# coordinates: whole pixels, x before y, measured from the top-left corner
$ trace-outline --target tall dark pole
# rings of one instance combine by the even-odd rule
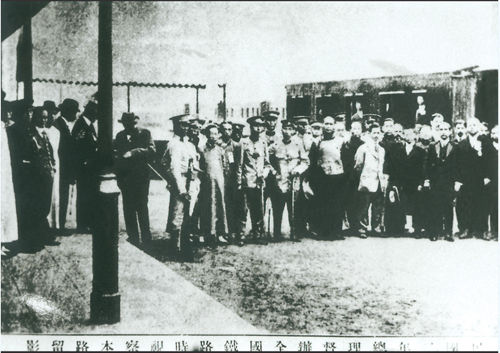
[[[224,122],[226,119],[226,88],[226,84],[221,84],[223,85],[218,84],[219,88],[223,88],[223,116]]]
[[[196,114],[199,114],[199,88],[196,88]]]
[[[128,84],[127,87],[127,112],[130,112],[130,84]]]
[[[33,74],[32,51],[32,21],[31,16],[32,10],[31,1],[29,7],[30,16],[26,20],[23,26],[23,35],[24,55],[26,55],[24,63],[25,63],[23,70],[25,70],[23,83],[24,89],[24,98],[31,102],[33,98]]]
[[[90,302],[91,306],[90,315],[91,321],[96,324],[112,324],[120,321],[120,297],[118,283],[118,200],[119,192],[114,175],[112,174],[113,152],[112,140],[113,136],[113,98],[112,91],[113,87],[112,74],[112,1],[99,1],[98,71],[98,147],[100,167],[99,183],[95,205],[95,226],[92,232],[93,246],[93,284]]]

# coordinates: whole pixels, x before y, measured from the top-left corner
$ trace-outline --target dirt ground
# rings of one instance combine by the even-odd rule
[[[151,186],[150,207],[152,229],[156,245],[151,254],[252,324],[278,334],[392,335],[473,336],[498,336],[498,242],[469,239],[449,243],[444,241],[432,242],[426,239],[400,238],[348,238],[343,241],[321,241],[306,239],[299,243],[288,242],[268,245],[227,246],[212,250],[201,248],[196,250],[196,263],[184,264],[173,261],[164,232],[168,209],[168,194],[161,182],[153,181]]]

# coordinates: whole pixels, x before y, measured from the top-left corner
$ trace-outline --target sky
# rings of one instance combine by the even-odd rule
[[[360,78],[450,71],[477,65],[485,69],[498,68],[498,4],[494,2],[391,2],[351,2],[114,2],[113,7],[113,25],[114,81],[129,81],[198,84],[206,84],[208,89],[200,91],[200,113],[211,119],[223,93],[218,84],[227,83],[227,105],[238,111],[243,107],[257,107],[261,101],[269,100],[272,106],[283,107],[286,99],[285,85],[306,82],[319,82]],[[34,77],[73,80],[97,80],[97,20],[98,6],[96,2],[52,2],[33,19]],[[186,102],[195,110],[195,91],[187,89],[136,89],[131,92],[132,111],[149,118],[149,123],[161,126],[165,116],[183,112]],[[15,99],[15,52],[19,31],[2,43],[2,85],[9,99]],[[35,102],[51,99],[57,102],[71,94],[82,102],[93,92],[92,88],[59,87],[48,84],[35,84]],[[126,88],[115,88],[115,120],[126,110]]]

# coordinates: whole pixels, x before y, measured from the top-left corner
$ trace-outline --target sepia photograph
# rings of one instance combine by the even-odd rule
[[[499,257],[498,236],[498,103],[499,21],[498,2],[347,2],[1,1],[1,247],[1,350],[81,351],[309,350],[498,350]]]

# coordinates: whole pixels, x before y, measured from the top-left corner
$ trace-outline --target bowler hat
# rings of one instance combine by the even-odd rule
[[[259,124],[263,125],[264,124],[264,120],[262,116],[260,116],[256,115],[258,116],[254,116],[247,119],[248,124],[251,125],[255,125]]]
[[[70,98],[66,98],[59,106],[60,109],[65,109],[78,112],[80,111],[79,107],[79,103],[75,100]]]
[[[139,120],[139,117],[134,114],[135,113],[129,112],[125,112],[124,114],[123,112],[121,119],[120,119],[117,121],[121,123],[126,122],[135,121]]]
[[[43,108],[48,111],[52,111],[57,112],[59,111],[59,108],[57,108],[55,103],[54,101],[46,100],[48,101],[44,101]]]

